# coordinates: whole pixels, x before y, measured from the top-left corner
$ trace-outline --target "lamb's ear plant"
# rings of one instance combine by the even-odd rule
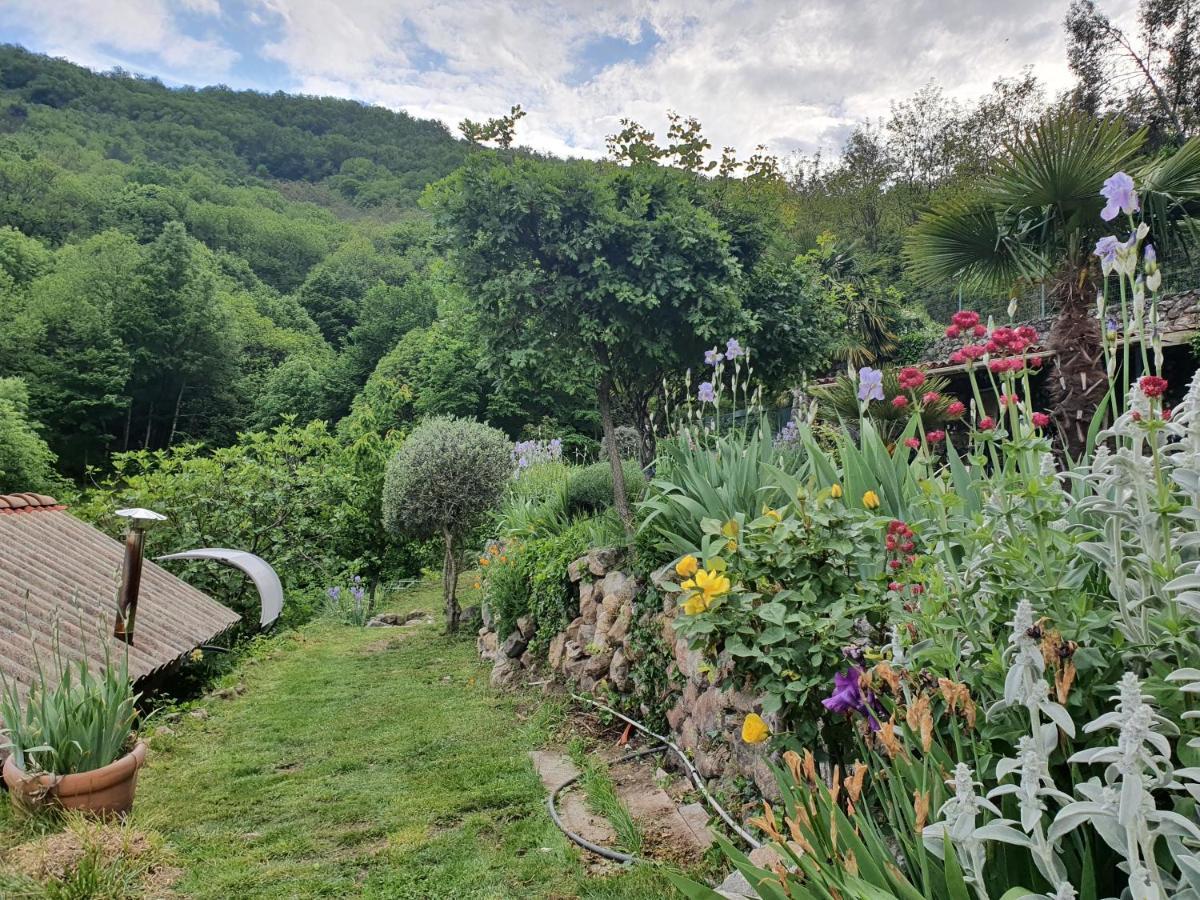
[[[17,766],[27,773],[74,774],[98,769],[118,759],[128,748],[136,715],[136,703],[140,695],[134,692],[129,676],[127,652],[114,661],[106,644],[103,664],[97,671],[86,659],[70,660],[64,656],[56,631],[53,642],[52,669],[48,670],[42,659],[35,655],[35,677],[24,700],[19,697],[16,684],[0,677],[0,716],[6,725],[7,737],[1,746],[9,749]]]

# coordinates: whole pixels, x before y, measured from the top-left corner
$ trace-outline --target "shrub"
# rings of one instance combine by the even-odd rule
[[[460,613],[456,592],[462,540],[501,499],[512,472],[512,446],[505,435],[497,429],[472,420],[447,417],[430,418],[416,428],[388,465],[383,492],[383,517],[385,526],[391,534],[424,537],[441,536],[444,545],[443,588],[448,631],[454,632],[458,628]]]
[[[613,505],[613,482],[611,464],[607,460],[573,470],[569,474],[567,486],[567,505],[569,512],[575,514],[601,511]],[[633,460],[625,460],[622,465],[626,483],[626,493],[632,504],[642,495],[645,485],[645,477],[639,464]]]
[[[22,380],[15,378],[0,378],[0,493],[34,491],[54,491],[61,486],[61,480],[54,471],[56,457],[36,430],[29,417],[28,393]]]
[[[496,618],[498,632],[505,636],[515,628],[517,619],[525,615],[532,616],[537,626],[537,633],[531,645],[537,651],[546,649],[552,636],[564,628],[579,612],[567,573],[568,564],[588,551],[593,530],[591,519],[581,519],[558,533],[530,540],[509,542],[503,545],[493,545],[485,555],[485,599]]]
[[[616,443],[619,456],[623,460],[640,460],[641,439],[637,430],[633,426],[623,425],[616,427],[615,432]],[[603,436],[600,442],[600,459],[608,459],[607,440]]]
[[[359,454],[342,446],[323,422],[314,422],[301,428],[287,423],[269,431],[243,433],[235,445],[209,452],[197,444],[180,445],[164,451],[139,451],[116,455],[113,475],[84,494],[71,511],[120,539],[126,524],[112,513],[121,507],[146,507],[166,515],[169,520],[153,531],[152,539],[154,555],[206,547],[229,547],[255,553],[272,565],[285,587],[284,623],[296,624],[313,615],[330,580],[348,568],[374,575],[369,557],[381,565],[385,558],[371,550],[380,531],[378,505],[367,489],[380,479],[367,476],[367,469],[382,468],[382,459],[367,467]],[[244,577],[225,567],[193,566],[187,569],[187,580],[238,610],[249,623],[259,621],[253,592],[243,592]],[[386,560],[392,569],[404,563],[394,554]]]

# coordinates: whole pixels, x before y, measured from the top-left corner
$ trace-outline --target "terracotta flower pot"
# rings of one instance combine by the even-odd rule
[[[139,740],[129,753],[106,766],[90,771],[60,776],[48,774],[27,774],[18,767],[11,756],[4,761],[3,779],[10,792],[14,804],[33,808],[49,806],[98,814],[126,813],[132,808],[138,772],[145,761],[147,745]]]

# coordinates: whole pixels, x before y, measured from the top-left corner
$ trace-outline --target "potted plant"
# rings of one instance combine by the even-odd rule
[[[55,643],[56,677],[51,677],[38,661],[36,679],[22,703],[15,686],[4,680],[0,694],[0,713],[9,737],[0,747],[10,752],[3,765],[3,779],[15,804],[26,808],[53,807],[99,814],[126,813],[132,806],[138,771],[145,761],[146,745],[134,736],[135,705],[138,698],[129,679],[127,657],[115,666],[106,651],[103,668],[96,672],[85,660],[65,661]]]

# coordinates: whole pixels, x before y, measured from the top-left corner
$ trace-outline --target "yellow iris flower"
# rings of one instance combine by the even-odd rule
[[[840,499],[843,495],[842,487],[837,482],[830,487],[830,496],[834,499]]]
[[[675,570],[678,575],[683,578],[689,578],[695,574],[699,566],[698,559],[694,556],[689,554],[681,559],[675,566]]]
[[[869,490],[864,493],[862,500],[865,507],[870,510],[874,510],[879,508],[881,504],[879,496],[873,490]]]
[[[758,744],[767,740],[770,736],[770,729],[762,717],[755,713],[751,712],[745,718],[742,728],[742,740],[748,744]]]

